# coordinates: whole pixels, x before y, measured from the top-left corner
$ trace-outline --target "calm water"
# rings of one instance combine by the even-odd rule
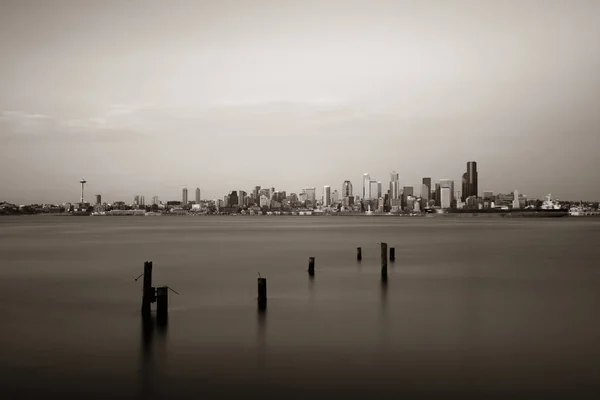
[[[29,397],[115,398],[245,398],[262,394],[263,398],[366,398],[460,394],[477,397],[549,394],[574,398],[600,395],[600,219],[495,219],[322,217],[37,217],[0,217],[0,315],[2,319],[0,349],[0,391],[2,398]],[[154,262],[154,286],[168,285],[181,294],[170,293],[169,326],[144,328],[140,316],[141,280],[134,282],[147,259]],[[378,244],[381,240],[396,248],[397,261],[388,267],[388,284],[381,285]],[[257,271],[268,280],[268,311],[263,314],[257,312]],[[306,271],[309,256],[316,257],[316,278],[310,281]],[[363,262],[356,262],[356,246],[363,246]]]

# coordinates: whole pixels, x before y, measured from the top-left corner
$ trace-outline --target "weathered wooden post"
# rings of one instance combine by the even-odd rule
[[[309,259],[309,263],[308,272],[310,276],[314,276],[315,270],[314,272],[315,264],[315,257],[310,257]]]
[[[259,309],[262,310],[266,309],[267,297],[267,282],[266,278],[259,277],[258,280],[258,299]]]
[[[156,289],[157,299],[157,319],[158,323],[163,323],[167,321],[168,315],[168,292],[169,288],[167,286],[163,286]]]
[[[141,311],[143,316],[146,317],[150,316],[151,310],[151,305],[156,299],[155,290],[152,286],[152,262],[147,260],[144,264],[144,269],[143,292],[142,307]]]
[[[394,247],[390,247],[390,252],[389,257],[390,261],[394,261],[395,259],[395,249]]]
[[[387,243],[381,243],[381,275],[383,280],[387,280],[387,256],[388,258],[387,249]]]
[[[362,260],[362,251],[361,247],[357,247],[357,260]]]

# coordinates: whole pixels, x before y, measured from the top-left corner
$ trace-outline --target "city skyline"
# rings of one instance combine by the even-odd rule
[[[478,161],[469,161],[465,163],[467,170],[462,176],[463,185],[460,191],[456,186],[455,181],[462,181],[449,178],[443,178],[421,177],[421,184],[407,185],[401,185],[402,180],[394,181],[394,179],[399,179],[399,173],[394,170],[389,173],[390,178],[389,185],[389,194],[392,195],[393,187],[395,181],[405,202],[407,196],[423,197],[423,189],[428,188],[426,199],[430,199],[431,192],[440,189],[440,185],[447,181],[451,185],[450,192],[450,202],[463,199],[463,190],[469,191],[478,184]],[[363,173],[360,189],[360,195],[353,192],[353,196],[358,196],[362,199],[365,195],[364,183],[369,182],[367,189],[367,199],[376,199],[385,197],[388,193],[384,188],[383,182],[372,178],[369,173]],[[189,201],[187,185],[180,185],[178,195],[169,194],[165,195],[156,195],[156,190],[151,192],[152,204],[158,203],[159,198],[165,201],[177,201],[177,196],[183,204]],[[556,191],[551,190],[541,196],[532,195],[518,188],[502,191],[484,185],[484,190],[478,189],[477,197],[484,198],[486,192],[495,194],[502,193],[507,194],[517,191],[531,198],[543,199],[550,192],[557,198]],[[352,193],[352,180],[345,179],[338,187],[331,184],[323,185],[320,198],[323,202],[328,190],[330,199],[334,192],[344,194],[344,187],[348,184]],[[299,189],[291,189],[277,188],[276,192],[300,195],[310,191],[308,199],[316,199],[318,194],[315,187],[306,187]],[[273,191],[275,187],[269,189],[263,188],[259,185],[251,185],[255,188],[248,193],[246,188],[238,188],[233,190],[237,193],[250,194],[254,195],[260,191]],[[21,204],[49,204],[76,203],[71,199],[64,199],[59,201],[49,202],[42,201],[24,202],[15,202]],[[469,171],[474,172],[475,184],[470,186],[464,180]],[[134,204],[144,204],[144,195],[135,194],[132,199]],[[194,202],[198,203],[201,192],[206,193],[199,187],[195,187]],[[98,191],[93,197],[108,200],[106,192]],[[213,197],[206,197],[203,199],[209,201],[222,199],[225,194],[221,193]],[[88,181],[82,178],[79,182],[80,195],[83,195],[83,183],[89,185]],[[110,201],[122,201],[133,195],[130,194],[122,198],[109,198]],[[83,199],[89,203],[94,204],[90,195],[90,199]],[[224,193],[231,193],[231,185]],[[585,199],[590,202],[598,199]],[[12,202],[1,198],[0,202],[5,201]],[[378,191],[377,196],[374,190]],[[578,199],[575,197],[569,200]]]
[[[315,2],[174,1],[149,7],[142,2],[86,2],[32,0],[0,3],[0,50],[4,56],[0,71],[0,170],[13,172],[0,174],[0,199],[21,204],[33,201],[56,203],[74,198],[73,180],[87,178],[86,193],[102,193],[106,199],[129,199],[138,192],[173,199],[183,183],[198,182],[204,198],[219,198],[233,187],[249,189],[258,182],[295,192],[304,187],[336,186],[348,179],[357,187],[365,170],[384,183],[392,170],[400,173],[400,185],[419,188],[422,177],[451,178],[460,189],[465,159],[479,161],[479,191],[522,192],[538,198],[550,192],[561,198],[600,199],[598,149],[600,145],[600,55],[596,43],[600,33],[600,3],[582,0],[554,1],[547,8],[526,0],[486,3],[464,0],[452,2],[429,1]]]

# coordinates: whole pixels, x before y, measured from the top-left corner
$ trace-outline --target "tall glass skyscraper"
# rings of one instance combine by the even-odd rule
[[[399,175],[397,172],[393,171],[390,175],[390,198],[392,199],[396,199],[400,198],[400,190]]]
[[[477,164],[474,160],[467,163],[467,197],[472,196],[478,197],[478,181]]]
[[[431,186],[431,178],[429,177],[424,177],[422,180],[421,198],[428,200],[430,199],[432,187]]]
[[[352,197],[353,195],[352,184],[349,180],[345,180],[342,187],[342,197]]]
[[[331,203],[331,188],[329,185],[325,185],[323,191],[323,201],[325,206],[329,206]]]
[[[183,188],[182,193],[182,206],[187,206],[188,202],[188,190],[187,188]]]
[[[363,176],[363,194],[362,192],[363,199],[369,199],[371,198],[370,191],[370,183],[371,179],[369,174],[366,172]]]

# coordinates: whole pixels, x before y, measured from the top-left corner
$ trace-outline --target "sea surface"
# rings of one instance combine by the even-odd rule
[[[0,218],[0,398],[29,398],[359,398],[490,397],[506,398],[525,397],[600,398],[600,219],[300,217],[82,217],[24,216]],[[169,324],[143,323],[140,311],[143,279],[133,280],[143,272],[143,261],[153,261],[154,286],[167,285],[180,294],[169,292]],[[396,261],[389,264],[387,284],[381,280],[380,241],[396,249]],[[259,312],[256,299],[258,274],[267,278],[268,302],[266,312]],[[309,257],[315,257],[316,276],[311,280],[307,272]],[[363,261],[356,261],[356,248],[361,246]]]

